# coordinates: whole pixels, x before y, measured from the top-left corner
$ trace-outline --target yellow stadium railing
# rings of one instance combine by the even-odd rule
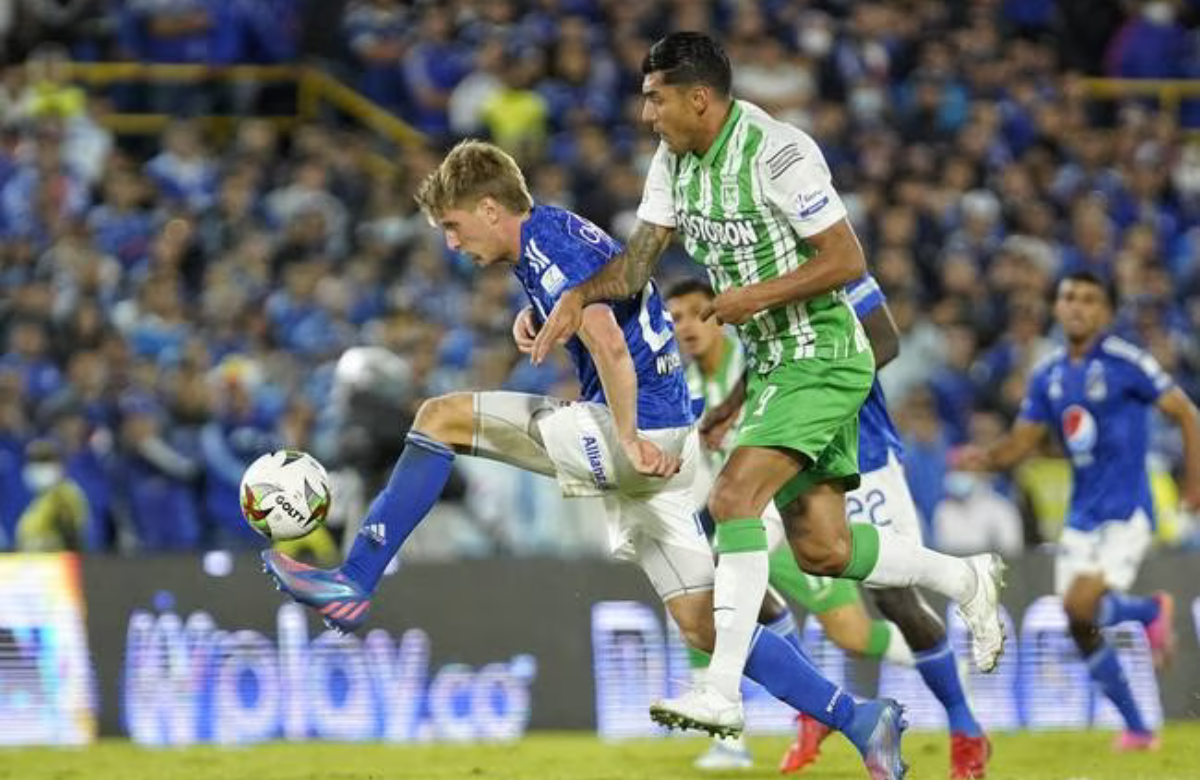
[[[1092,100],[1112,100],[1116,101],[1140,98],[1150,98],[1156,100],[1163,112],[1178,118],[1183,101],[1191,99],[1200,99],[1200,79],[1159,80],[1141,79],[1087,78],[1082,81],[1086,93]],[[1200,131],[1190,129],[1189,133],[1195,137]]]
[[[75,82],[89,86],[103,86],[126,82],[154,83],[245,82],[294,84],[297,92],[297,109],[294,115],[272,116],[267,119],[284,129],[315,119],[325,106],[331,106],[399,147],[424,143],[423,134],[332,76],[312,66],[272,66],[240,65],[217,67],[199,65],[123,62],[77,63],[69,65],[68,77]],[[160,132],[175,118],[166,114],[113,113],[100,118],[104,125],[119,134],[151,134]],[[241,118],[232,116],[210,116],[201,118],[206,126],[219,132],[229,132]],[[387,156],[375,153],[371,157],[372,168],[379,173],[393,173],[396,167]]]

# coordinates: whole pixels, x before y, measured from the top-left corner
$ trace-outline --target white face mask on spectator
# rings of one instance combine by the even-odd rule
[[[964,500],[972,494],[980,483],[979,477],[973,473],[957,471],[952,471],[945,475],[943,483],[944,492],[948,497],[959,500]]]
[[[31,492],[38,493],[45,491],[57,483],[62,478],[62,467],[56,462],[33,462],[26,465],[22,471],[22,477],[27,487]]]
[[[1167,25],[1172,23],[1175,19],[1176,11],[1174,4],[1171,2],[1151,2],[1143,6],[1143,15],[1150,21],[1159,25]]]

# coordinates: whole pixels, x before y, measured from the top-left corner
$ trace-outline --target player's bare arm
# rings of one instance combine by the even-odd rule
[[[877,372],[899,355],[900,349],[900,333],[892,315],[886,303],[882,303],[866,314],[861,321],[872,350]]]
[[[537,335],[531,354],[533,364],[541,364],[553,345],[565,343],[580,327],[583,309],[587,304],[605,300],[621,300],[636,294],[645,287],[662,255],[670,243],[674,229],[638,220],[623,251],[606,264],[602,270],[582,284],[568,290],[561,296]]]
[[[664,477],[676,473],[680,466],[679,458],[669,455],[653,443],[638,436],[637,429],[637,375],[625,338],[608,305],[598,303],[587,306],[582,313],[582,322],[579,335],[595,363],[608,405],[617,428],[620,444],[634,466],[640,473]]]
[[[699,432],[704,446],[711,450],[720,450],[728,432],[736,422],[738,414],[745,402],[747,382],[744,373],[732,388],[729,395],[720,403],[705,412],[699,424]]]
[[[1181,429],[1184,447],[1184,483],[1181,487],[1183,505],[1190,511],[1200,510],[1200,413],[1195,405],[1180,387],[1175,387],[1162,395],[1157,402],[1158,409],[1172,419]]]
[[[1021,419],[1017,421],[1011,431],[992,446],[985,448],[974,445],[967,445],[959,449],[954,458],[953,466],[958,469],[970,471],[1005,471],[1015,466],[1035,451],[1045,439],[1048,430],[1045,425]]]
[[[727,290],[713,300],[709,316],[717,316],[723,323],[741,325],[758,313],[791,303],[801,302],[843,287],[862,276],[867,269],[863,250],[848,220],[842,219],[825,230],[805,239],[817,254],[795,270],[771,280]]]

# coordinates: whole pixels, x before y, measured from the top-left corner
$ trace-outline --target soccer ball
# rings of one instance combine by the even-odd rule
[[[250,526],[267,538],[274,540],[288,540],[303,537],[324,523],[329,510],[331,501],[328,475],[324,467],[308,453],[295,450],[279,450],[261,456],[248,467],[241,480],[240,491],[242,513]]]

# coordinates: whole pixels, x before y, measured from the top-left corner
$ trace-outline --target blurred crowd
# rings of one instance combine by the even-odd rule
[[[903,335],[901,356],[880,375],[906,440],[908,472],[931,541],[951,550],[1020,549],[1053,537],[1065,506],[1068,470],[1052,451],[1011,476],[990,479],[946,471],[950,448],[999,436],[1017,408],[1028,370],[1057,343],[1049,303],[1056,278],[1086,268],[1114,281],[1122,297],[1117,332],[1149,349],[1195,399],[1200,394],[1200,145],[1186,128],[1200,124],[1200,109],[1190,101],[1164,112],[1152,101],[1091,100],[1082,76],[1200,77],[1200,2],[1072,0],[883,1],[711,0],[452,0],[448,2],[255,0],[18,0],[0,4],[0,39],[6,61],[0,94],[0,548],[160,551],[261,545],[239,514],[237,488],[242,469],[258,454],[281,445],[309,449],[336,473],[335,511],[353,523],[395,457],[415,405],[426,396],[470,387],[570,395],[574,382],[563,356],[538,369],[519,357],[508,335],[520,290],[503,269],[480,273],[449,252],[413,206],[411,191],[449,143],[468,135],[493,138],[520,158],[537,200],[575,209],[620,237],[630,230],[655,139],[639,125],[640,60],[653,40],[670,29],[706,29],[723,40],[734,64],[734,92],[810,132],[821,145]],[[66,76],[67,60],[119,59],[210,64],[290,62],[318,54],[324,66],[424,133],[429,143],[391,152],[381,174],[375,138],[345,123],[313,122],[285,135],[266,119],[242,119],[230,132],[213,132],[187,115],[234,104],[201,88],[186,90],[85,90]],[[601,552],[603,535],[571,527],[549,481],[461,461],[448,528],[429,549],[450,554]],[[1167,538],[1186,542],[1187,524],[1173,512],[1181,443],[1160,425],[1150,467]],[[151,139],[114,137],[103,121],[113,109],[161,111],[181,117]],[[676,247],[659,269],[662,281],[700,272]]]

